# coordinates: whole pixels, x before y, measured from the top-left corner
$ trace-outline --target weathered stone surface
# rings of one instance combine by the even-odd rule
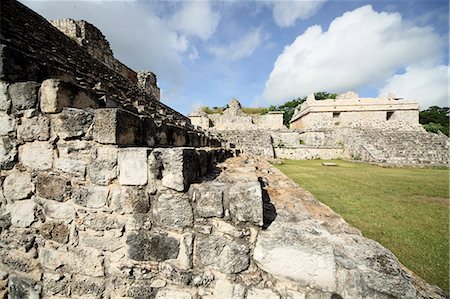
[[[11,105],[11,101],[9,97],[8,90],[7,92],[8,85],[6,82],[2,81],[0,81],[0,111],[4,111],[8,112],[10,109]]]
[[[328,232],[313,222],[306,220],[299,223],[288,223],[284,224],[276,221],[272,223],[267,230],[261,231],[258,235],[253,257],[258,266],[265,271],[276,276],[290,279],[304,286],[308,286],[330,292],[335,291],[336,287],[335,279],[336,271],[336,267],[333,249],[329,241],[330,236]],[[314,234],[307,233],[314,230]]]
[[[257,225],[262,226],[263,224],[263,206],[262,191],[260,183],[257,181],[252,182],[245,182],[233,184],[233,185],[229,190],[227,197],[232,218],[239,221],[246,222],[250,222]]]
[[[181,299],[192,299],[192,295],[189,292],[177,289],[173,289],[167,288],[158,292],[155,298],[156,299],[170,299],[174,298]]]
[[[62,220],[67,223],[71,222],[75,217],[75,210],[71,204],[66,203],[62,203],[52,202],[49,201],[44,204],[44,214],[48,217]]]
[[[72,193],[72,199],[74,203],[88,208],[100,208],[106,205],[109,192],[109,188],[101,186],[92,186],[88,188],[83,188],[75,189]]]
[[[231,282],[224,274],[217,273],[215,280],[215,284],[214,286],[213,293],[210,295],[203,296],[202,299],[230,298],[231,299],[245,299],[245,288],[243,285]]]
[[[25,166],[31,169],[36,170],[47,170],[51,168],[53,164],[53,146],[47,142],[39,141],[33,141],[35,142],[25,144],[19,147],[19,161]]]
[[[88,166],[88,174],[91,180],[94,184],[107,186],[113,179],[117,178],[117,156],[118,148],[111,146],[103,146],[95,149],[93,155],[93,160]]]
[[[61,158],[57,158],[54,162],[54,168],[58,171],[66,174],[72,177],[74,177],[84,179],[86,171],[86,162],[83,161],[78,159]]]
[[[105,213],[98,212],[96,213],[89,213],[84,215],[80,215],[82,222],[78,225],[84,229],[89,229],[97,231],[102,231],[114,229],[117,230],[122,231],[125,225],[123,218],[113,214],[113,215]]]
[[[61,243],[67,243],[69,239],[69,233],[70,233],[68,225],[60,222],[50,221],[46,221],[40,228],[40,232],[43,237],[47,239],[55,241]]]
[[[50,273],[44,273],[43,278],[43,294],[47,296],[57,295],[66,297],[69,296],[70,290],[69,285],[70,287],[70,279],[71,279],[70,275],[66,275]]]
[[[161,159],[163,164],[162,177],[161,182],[163,186],[173,189],[177,191],[184,191],[189,187],[189,183],[195,179],[196,173],[196,169],[200,166],[194,162],[196,155],[195,150],[191,148],[171,148],[169,149],[164,149],[161,154]]]
[[[13,132],[15,128],[16,124],[15,123],[15,119],[11,116],[3,112],[0,112],[0,136],[3,135],[8,135],[8,133]]]
[[[32,273],[38,266],[39,268],[39,263],[34,258],[33,254],[22,249],[18,250],[11,249],[5,250],[0,251],[0,260],[1,264],[13,270],[19,271],[25,273]],[[14,240],[21,245],[28,248],[32,247],[34,240]],[[24,241],[23,243],[19,241]],[[5,276],[5,274],[2,275]]]
[[[283,299],[306,299],[306,297],[305,293],[303,293],[295,291],[290,290],[286,290],[286,292],[283,297]],[[347,297],[350,298],[357,298],[355,297]]]
[[[91,231],[79,231],[79,244],[82,246],[95,248],[99,250],[113,252],[120,248],[125,246],[116,235],[112,232],[108,231],[102,236],[97,236],[93,235]]]
[[[9,97],[12,103],[12,107],[17,110],[21,110],[28,109],[36,107],[37,99],[39,84],[35,82],[21,82],[17,83],[9,84],[8,89]]]
[[[38,282],[28,278],[15,275],[11,275],[9,278],[9,282],[8,286],[9,296],[8,298],[13,299],[21,299],[23,298],[36,299],[40,298],[41,287]]]
[[[208,218],[209,217],[222,217],[224,212],[223,203],[223,191],[226,187],[225,184],[215,183],[204,183],[200,184],[191,185],[189,192],[191,200],[194,204],[196,214],[200,217]]]
[[[17,201],[7,207],[11,214],[11,225],[19,227],[29,227],[36,219],[35,215],[36,205],[33,200],[20,200],[22,201]]]
[[[46,269],[57,272],[65,272],[81,274],[96,277],[102,277],[104,274],[104,258],[99,251],[92,249],[81,249],[77,248],[67,252],[48,248],[39,248],[39,259],[43,267]]]
[[[125,148],[123,149],[119,149],[118,156],[119,179],[120,185],[143,185],[147,184],[148,178],[147,172],[148,148]]]
[[[229,274],[238,273],[248,268],[250,261],[248,246],[241,244],[219,236],[210,236],[205,238],[201,238],[197,241],[196,252],[199,263],[204,266],[208,266],[221,272]]]
[[[66,140],[69,139],[80,138],[86,135],[90,129],[93,123],[93,115],[91,112],[80,109],[72,108],[64,108],[62,112],[58,114],[53,116],[51,122],[52,130],[61,138]]]
[[[222,233],[227,234],[233,237],[240,238],[244,236],[249,234],[248,230],[245,232],[242,230],[236,227],[225,221],[223,221],[218,219],[214,219],[213,218],[212,223],[217,231]]]
[[[3,169],[11,169],[14,164],[17,154],[16,142],[10,138],[5,136],[6,137],[0,137],[0,168]]]
[[[70,198],[71,190],[71,185],[69,179],[57,174],[51,173],[40,172],[36,178],[36,187],[37,195],[44,198],[61,202],[65,201]]]
[[[31,179],[31,174],[26,172],[19,173],[14,173],[6,177],[3,184],[3,193],[6,198],[11,201],[19,200],[24,199],[30,196],[34,189]]]
[[[280,296],[275,293],[272,290],[268,289],[264,289],[252,288],[247,291],[247,299],[280,299]]]
[[[100,143],[108,144],[127,145],[138,145],[142,143],[142,132],[141,121],[139,116],[125,110],[114,108],[95,109],[94,129],[93,136],[94,140]]]
[[[76,275],[73,279],[71,285],[71,290],[72,294],[76,296],[80,296],[80,298],[102,298],[106,287],[104,279],[98,278],[93,278],[88,276],[80,275]]]
[[[32,118],[22,117],[21,122],[17,129],[17,134],[18,139],[22,142],[29,142],[37,140],[44,141],[48,140],[50,136],[49,133],[50,129],[49,122],[48,118],[44,116],[37,117],[30,117]]]
[[[133,283],[129,288],[127,292],[127,296],[133,298],[154,298],[156,291],[152,286],[147,284],[144,282],[136,282],[138,283]]]
[[[180,243],[177,239],[161,234],[153,233],[146,231],[140,231],[137,233],[133,233],[129,234],[127,238],[128,252],[128,256],[132,259],[140,261],[162,261],[175,258],[178,256]]]
[[[163,226],[174,228],[178,228],[191,227],[193,224],[193,215],[192,208],[190,204],[188,196],[182,193],[174,192],[165,192],[158,197],[154,205],[153,210],[153,214],[157,223]]]
[[[150,202],[149,197],[146,191],[142,187],[126,186],[122,186],[120,189],[116,190],[112,193],[111,200],[111,207],[114,211],[127,214],[132,213],[147,213],[150,208]]]
[[[191,269],[193,265],[193,249],[194,235],[191,233],[184,233],[181,237],[179,254],[177,259],[178,265],[181,269]]]
[[[43,81],[39,91],[40,108],[42,112],[47,113],[57,113],[61,112],[64,107],[70,106],[71,99],[72,95],[71,91],[67,88],[67,84],[57,79],[48,79]]]

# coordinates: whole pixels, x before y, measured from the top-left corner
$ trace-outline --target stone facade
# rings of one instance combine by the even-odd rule
[[[342,127],[354,126],[359,127],[371,127],[375,125],[382,125],[387,122],[396,123],[400,126],[404,124],[409,125],[418,125],[419,121],[419,107],[417,103],[395,98],[392,94],[389,98],[360,98],[355,92],[349,92],[338,96],[336,99],[315,101],[314,94],[308,96],[307,100],[298,107],[290,122],[290,129],[308,130],[312,129]]]

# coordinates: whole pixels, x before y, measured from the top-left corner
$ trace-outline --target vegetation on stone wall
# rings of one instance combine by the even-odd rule
[[[440,131],[449,137],[449,117],[450,107],[443,107],[433,106],[429,108],[420,112],[419,117],[419,121],[424,127],[428,132],[436,133]]]

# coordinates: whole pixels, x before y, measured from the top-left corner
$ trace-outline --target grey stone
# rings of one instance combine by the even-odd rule
[[[250,288],[247,292],[247,299],[280,299],[280,296],[269,289],[262,289],[254,288]]]
[[[4,136],[6,137],[0,137],[0,168],[3,169],[8,169],[12,168],[16,159],[17,155],[17,147],[16,142],[12,139],[8,137]]]
[[[29,278],[17,276],[18,275],[11,275],[9,278],[8,290],[9,292],[9,299],[21,299],[25,298],[30,299],[39,299],[41,290],[39,283]]]
[[[45,202],[44,207],[44,214],[48,217],[56,219],[62,220],[66,223],[68,223],[72,221],[75,217],[75,210],[71,204],[67,203],[60,203],[48,201],[49,202]]]
[[[40,234],[45,238],[60,243],[67,243],[69,239],[69,235],[70,231],[68,225],[60,222],[50,221],[46,221],[40,228]]]
[[[193,215],[192,208],[190,204],[188,196],[186,194],[175,192],[165,192],[158,197],[154,205],[153,210],[153,214],[157,223],[163,226],[174,228],[178,228],[193,227]]]
[[[171,299],[175,298],[180,299],[192,299],[192,295],[187,291],[176,289],[165,288],[157,293],[155,299]]]
[[[39,84],[35,82],[21,82],[17,83],[9,84],[8,89],[9,97],[12,103],[12,107],[17,110],[21,110],[28,109],[36,107]]]
[[[64,107],[70,106],[71,101],[72,93],[68,87],[65,83],[57,79],[48,79],[43,81],[41,86],[39,90],[39,94],[40,108],[42,112],[47,113],[57,113],[61,112]]]
[[[259,232],[256,243],[253,257],[258,266],[263,270],[275,276],[286,278],[294,281],[303,286],[307,286],[325,291],[331,292],[335,291],[336,287],[335,277],[336,275],[336,266],[334,256],[334,252],[329,240],[330,234],[317,224],[310,220],[306,220],[298,223],[282,223],[275,221],[265,230]]]
[[[208,183],[204,182],[206,183],[191,185],[189,191],[190,197],[194,205],[196,214],[200,217],[206,218],[211,217],[222,217],[224,212],[223,203],[223,189],[225,189],[225,185],[218,183]]]
[[[11,225],[19,227],[29,227],[36,219],[35,213],[36,207],[36,203],[32,200],[20,200],[22,201],[17,201],[10,205],[9,210],[11,213]]]
[[[179,254],[177,259],[178,265],[181,269],[191,269],[193,265],[193,249],[194,235],[191,233],[184,233],[181,237],[180,247]]]
[[[262,191],[260,183],[257,180],[252,182],[248,182],[236,183],[229,189],[228,195],[229,208],[231,213],[231,217],[236,220],[244,222],[250,222],[257,225],[262,226],[263,224],[263,208]]]
[[[36,187],[37,195],[44,198],[61,202],[68,200],[70,197],[71,191],[71,187],[70,180],[60,175],[51,173],[40,172],[36,178]]]
[[[16,126],[15,121],[15,119],[11,116],[3,112],[0,112],[0,136],[3,135],[9,135],[7,134],[14,131]]]
[[[3,185],[3,193],[7,200],[14,201],[24,199],[30,196],[34,189],[31,179],[31,174],[26,172],[20,172],[22,173],[17,172],[9,175],[5,179]]]
[[[98,231],[102,231],[114,229],[122,231],[125,225],[124,221],[116,215],[112,215],[105,213],[98,212],[94,214],[90,213],[84,215],[80,215],[83,223],[79,223],[79,226],[85,228]]]
[[[104,277],[104,258],[98,250],[85,248],[85,249],[76,248],[70,251],[63,251],[47,248],[39,248],[39,261],[44,268],[59,273],[72,273],[86,275],[94,277]]]
[[[9,248],[8,250],[4,250],[0,251],[0,262],[5,266],[12,270],[14,270],[26,273],[32,273],[39,265],[32,252],[25,252],[24,248],[16,250]],[[27,248],[32,247],[34,243],[34,239],[30,240],[17,240],[15,237],[14,244],[16,246],[22,246]]]
[[[81,178],[79,179],[84,179],[86,172],[86,164],[87,163],[82,160],[77,159],[61,158],[57,158],[54,162],[54,168],[58,171],[66,174],[72,177]]]
[[[128,256],[132,259],[139,261],[162,261],[175,258],[178,256],[180,243],[177,239],[161,234],[153,233],[146,231],[140,231],[137,233],[132,233],[127,236]]]
[[[168,148],[161,151],[161,155],[160,155],[163,165],[161,182],[163,186],[179,191],[184,191],[188,189],[189,183],[195,180],[197,175],[197,169],[199,166],[195,159],[197,158],[195,150],[192,148]]]
[[[147,184],[148,178],[147,172],[148,148],[125,148],[123,149],[119,149],[118,156],[119,180],[120,185],[143,185]]]
[[[117,212],[126,214],[133,213],[147,213],[150,208],[150,202],[149,197],[146,191],[142,188],[131,186],[122,186],[118,192],[114,192],[111,198],[111,209]]]
[[[171,263],[167,262],[160,262],[158,265],[159,274],[163,277],[164,277],[173,282],[177,284],[184,285],[189,285],[192,281],[192,271],[179,269],[173,266]]]
[[[88,166],[88,174],[91,180],[94,184],[107,186],[113,179],[117,178],[117,151],[118,151],[116,147],[102,146],[104,147],[99,147],[94,150],[94,155],[93,160]]]
[[[127,292],[128,297],[135,298],[154,298],[156,291],[151,285],[149,285],[144,282],[139,282],[137,283],[133,283],[129,288]]]
[[[87,276],[81,275],[75,275],[72,280],[70,289],[72,294],[76,296],[80,296],[82,298],[87,298],[91,297],[98,298],[104,298],[103,293],[106,288],[105,280],[102,278],[95,278]]]
[[[33,141],[35,142],[25,144],[19,147],[19,161],[25,166],[33,170],[47,170],[51,168],[53,164],[53,146],[47,142],[41,141]]]
[[[100,109],[96,109],[95,113],[93,138],[97,142],[106,144],[129,145],[138,145],[142,143],[142,126],[139,116],[125,110],[114,108],[104,108]]]
[[[88,188],[83,188],[75,189],[72,193],[72,199],[74,203],[88,208],[100,208],[106,205],[109,192],[109,188],[101,186],[92,186]]]
[[[70,292],[70,287],[69,289],[71,277],[69,275],[65,275],[50,273],[44,273],[43,278],[43,294],[46,296],[58,295],[59,296],[68,297]]]
[[[201,238],[197,241],[196,252],[199,263],[203,266],[208,266],[223,273],[232,274],[241,272],[249,267],[250,261],[248,245],[239,244],[233,241],[223,237],[213,235],[205,238]]]
[[[37,117],[30,117],[32,118],[22,117],[21,122],[17,129],[17,134],[18,139],[22,142],[29,142],[37,140],[44,141],[48,140],[50,136],[49,133],[50,127],[48,118],[44,116]]]
[[[61,138],[65,140],[84,137],[90,129],[93,123],[93,114],[88,111],[83,110],[74,108],[64,108],[61,113],[52,116],[51,122],[52,130]]]
[[[10,109],[11,105],[11,101],[9,97],[8,90],[7,92],[8,85],[6,82],[2,81],[0,81],[0,111],[3,111],[8,112]]]
[[[79,231],[79,244],[82,246],[95,248],[99,250],[113,252],[125,245],[117,237],[114,232],[108,231],[105,232],[105,235],[101,236],[96,236],[91,233],[93,232],[85,231]]]

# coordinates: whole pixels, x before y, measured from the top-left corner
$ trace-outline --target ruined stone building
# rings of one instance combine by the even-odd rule
[[[215,134],[201,130],[191,124],[189,119],[159,101],[155,77],[148,73],[141,76],[114,59],[105,39],[98,29],[85,22],[68,20],[53,22],[62,32],[42,17],[15,0],[2,0],[0,6],[0,298],[84,298],[233,299],[445,298],[444,291],[430,285],[402,266],[394,255],[375,241],[368,239],[310,194],[293,183],[263,159],[245,156],[233,157],[235,151],[221,147],[224,142]]]

